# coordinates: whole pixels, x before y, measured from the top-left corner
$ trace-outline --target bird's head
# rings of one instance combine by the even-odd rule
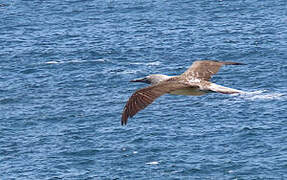
[[[166,80],[170,78],[170,76],[159,74],[151,74],[153,75],[149,75],[143,78],[136,79],[129,81],[132,82],[141,82],[154,85],[155,84],[157,84],[162,81]]]

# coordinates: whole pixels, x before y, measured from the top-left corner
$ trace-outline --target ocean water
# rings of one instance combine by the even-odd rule
[[[236,1],[228,0],[175,0],[171,1],[163,0],[55,0],[39,1],[1,0],[0,5],[0,150],[0,179],[36,179],[172,179],[287,179],[287,17],[287,1],[241,0]],[[154,73],[172,75],[181,74],[196,60],[205,59],[240,62],[248,65],[223,67],[212,79],[215,83],[249,92],[242,95],[226,95],[214,93],[196,97],[164,95],[129,121],[127,126],[121,126],[120,122],[122,110],[128,98],[135,90],[147,86],[143,84],[131,84],[129,80]]]

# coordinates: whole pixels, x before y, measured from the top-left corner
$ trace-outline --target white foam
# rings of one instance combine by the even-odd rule
[[[75,60],[60,61],[54,60],[46,62],[44,63],[47,64],[56,64],[71,63],[78,63],[93,62],[104,62],[108,60],[104,59],[99,59],[91,60],[87,60],[73,59]]]
[[[125,71],[117,72],[117,74],[135,74],[139,71],[137,70],[123,70]]]
[[[148,165],[158,165],[160,163],[157,161],[154,161],[146,163]]]
[[[258,100],[262,99],[263,100],[280,99],[284,96],[286,95],[282,93],[267,93],[266,94],[267,90],[257,90],[259,91],[249,92],[245,92],[240,94],[240,96],[246,99],[253,100]]]
[[[71,60],[69,61],[65,62],[67,63],[79,63],[88,62],[85,60]]]
[[[267,90],[258,90],[256,91],[249,92],[245,92],[242,94],[252,95],[261,94],[265,92],[267,92]]]
[[[98,62],[104,62],[108,60],[105,59],[96,59],[91,61]]]
[[[45,64],[59,64],[61,62],[57,61],[47,61],[49,62],[45,62]]]
[[[284,94],[276,93],[270,93],[272,94],[268,94],[256,95],[250,98],[253,100],[258,99],[280,99],[283,95],[284,97]]]
[[[71,60],[67,61],[49,61],[44,63],[47,64],[58,64],[71,63],[76,63],[83,62],[85,61],[75,60]]]
[[[161,64],[161,62],[160,61],[157,61],[153,62],[147,63],[147,65],[152,66],[157,66]]]
[[[161,62],[159,61],[154,61],[156,62],[151,62],[147,63],[139,62],[129,63],[131,64],[138,65],[142,65],[153,66],[157,66],[161,64]]]

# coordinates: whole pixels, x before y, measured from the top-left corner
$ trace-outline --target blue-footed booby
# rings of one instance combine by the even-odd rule
[[[157,98],[165,94],[184,95],[188,95],[197,96],[205,94],[211,92],[216,92],[226,94],[243,93],[243,91],[230,88],[215,84],[209,81],[212,75],[216,74],[219,70],[222,65],[242,65],[242,63],[232,62],[227,62],[208,60],[201,60],[199,61],[195,61],[183,74],[176,76],[170,76],[159,74],[155,74],[147,76],[144,78],[132,80],[131,82],[141,82],[151,84],[150,86],[140,89],[133,93],[127,102],[123,110],[122,115],[121,124],[126,125],[129,117],[133,117],[136,113],[148,106],[150,104]]]

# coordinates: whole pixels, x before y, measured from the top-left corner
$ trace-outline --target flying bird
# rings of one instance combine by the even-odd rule
[[[128,100],[124,108],[122,113],[121,124],[126,125],[129,118],[133,117],[138,112],[146,107],[150,104],[157,98],[165,94],[182,95],[188,95],[197,96],[205,94],[210,92],[214,92],[226,94],[243,93],[243,91],[230,88],[215,84],[209,81],[212,75],[216,74],[219,70],[222,65],[243,65],[242,63],[232,62],[225,62],[209,60],[203,60],[199,61],[195,61],[183,74],[176,76],[170,76],[159,74],[153,74],[140,79],[136,79],[129,82],[141,82],[151,84],[150,86],[140,89],[133,93],[131,97]]]

